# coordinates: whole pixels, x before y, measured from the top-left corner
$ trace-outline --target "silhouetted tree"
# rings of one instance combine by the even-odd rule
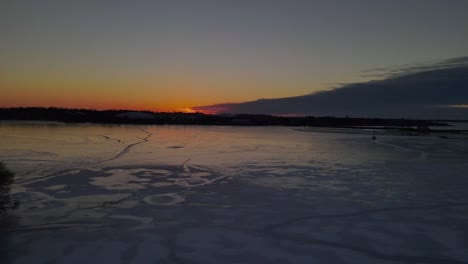
[[[2,162],[0,162],[0,214],[3,214],[5,210],[13,206],[9,195],[10,187],[13,182],[13,179],[14,175],[11,171],[6,168]]]

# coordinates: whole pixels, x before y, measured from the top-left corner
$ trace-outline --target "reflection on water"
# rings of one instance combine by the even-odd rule
[[[13,199],[21,204],[8,213],[16,219],[2,230],[3,250],[8,250],[10,257],[1,263],[71,263],[96,262],[129,263],[221,263],[276,262],[309,263],[313,261],[335,263],[372,263],[385,261],[433,263],[459,263],[468,260],[465,246],[468,242],[467,218],[468,198],[466,187],[468,183],[468,140],[445,140],[433,137],[407,137],[380,135],[375,142],[366,134],[355,134],[300,131],[285,127],[146,126],[73,124],[0,124],[0,157],[15,173],[15,183],[9,185],[8,205]]]

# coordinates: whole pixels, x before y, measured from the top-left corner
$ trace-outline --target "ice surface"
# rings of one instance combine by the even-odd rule
[[[374,143],[368,134],[313,132],[282,127],[133,126],[129,125],[53,124],[0,123],[0,159],[16,173],[16,182],[11,189],[11,198],[20,204],[2,217],[0,263],[468,263],[468,139],[444,139],[429,136],[413,137],[379,135]]]

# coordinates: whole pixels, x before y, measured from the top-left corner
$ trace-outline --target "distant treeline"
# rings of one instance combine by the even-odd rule
[[[20,108],[0,108],[0,120],[31,120],[54,121],[73,123],[98,123],[121,124],[169,124],[192,125],[227,125],[264,126],[271,125],[294,126],[335,127],[374,126],[398,126],[402,127],[421,126],[446,126],[444,123],[410,119],[391,119],[369,118],[333,117],[316,117],[312,116],[300,117],[288,117],[282,116],[260,115],[241,114],[237,115],[215,115],[199,113],[170,113],[143,111],[119,110],[104,110],[100,111],[96,110],[82,109],[28,107],[22,107]],[[125,113],[139,113],[147,118],[130,118],[126,117]]]

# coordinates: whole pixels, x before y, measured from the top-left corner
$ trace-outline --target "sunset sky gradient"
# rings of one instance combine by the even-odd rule
[[[46,1],[3,0],[0,4],[0,92],[0,107],[27,106],[51,106],[77,108],[150,110],[155,111],[180,111],[191,107],[231,102],[241,102],[259,99],[298,96],[333,88],[345,83],[364,82],[378,77],[366,75],[366,70],[423,62],[424,63],[468,55],[468,1],[460,0],[439,1],[417,0],[295,1],[225,1],[219,0],[201,1]]]

